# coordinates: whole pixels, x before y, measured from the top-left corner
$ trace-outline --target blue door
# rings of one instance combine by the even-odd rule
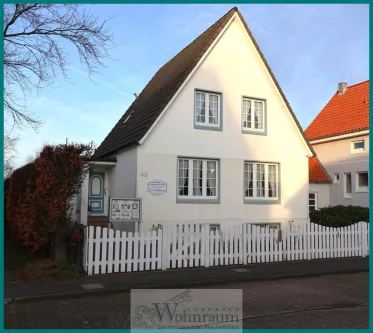
[[[88,199],[88,203],[91,209],[91,214],[104,214],[104,208],[105,186],[105,172],[90,172],[89,177],[89,186]]]

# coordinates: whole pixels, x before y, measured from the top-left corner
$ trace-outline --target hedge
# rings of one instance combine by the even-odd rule
[[[339,206],[327,207],[323,208],[310,212],[310,218],[311,222],[325,226],[330,227],[342,227],[351,225],[361,221],[369,222],[369,208],[358,206],[353,206],[351,205],[347,206],[337,205]]]

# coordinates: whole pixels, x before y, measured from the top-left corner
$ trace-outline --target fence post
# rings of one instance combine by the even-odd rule
[[[365,235],[363,226],[363,222],[359,222],[358,225],[360,233],[360,240],[361,256],[364,257],[365,257]]]
[[[162,229],[162,247],[161,256],[162,266],[162,270],[166,270],[168,265],[169,256],[170,248],[170,240],[169,233],[170,229],[168,225],[166,224],[165,224]]]
[[[209,267],[210,265],[210,257],[209,253],[210,247],[211,237],[209,229],[210,229],[208,224],[207,223],[202,226],[205,228],[205,232],[204,233],[205,237],[203,241],[205,242],[204,249],[205,249],[205,253],[203,254],[205,258],[205,267]]]
[[[87,263],[87,261],[88,249],[87,251],[88,245],[88,227],[86,226],[84,226],[83,247],[83,254],[82,267],[86,275],[88,271]]]

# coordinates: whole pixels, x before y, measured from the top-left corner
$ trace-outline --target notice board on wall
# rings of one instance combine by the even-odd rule
[[[141,222],[141,215],[142,203],[141,198],[110,198],[110,210],[109,214],[110,222]]]

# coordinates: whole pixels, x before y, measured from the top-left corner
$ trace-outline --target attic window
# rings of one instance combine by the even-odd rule
[[[199,91],[195,90],[195,99],[194,122],[194,127],[197,129],[203,129],[222,130],[221,123],[221,114],[222,110],[221,100],[222,98],[221,93],[212,92],[204,91]]]
[[[127,122],[131,115],[131,113],[124,121],[122,125],[122,126]]]

